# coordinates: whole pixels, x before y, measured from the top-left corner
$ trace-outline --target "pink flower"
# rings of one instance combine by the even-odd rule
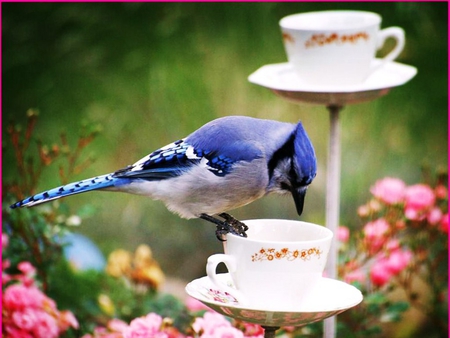
[[[54,317],[47,313],[43,311],[36,311],[37,318],[35,327],[33,329],[33,333],[34,337],[38,338],[57,338],[59,335],[59,329],[56,321]]]
[[[70,311],[62,311],[60,312],[59,321],[59,326],[61,331],[65,331],[70,327],[77,329],[79,328],[79,324],[76,318],[72,312]]]
[[[381,218],[371,222],[367,223],[363,229],[365,237],[368,239],[373,239],[383,237],[388,233],[390,227],[388,222],[383,218]]]
[[[349,238],[349,236],[350,232],[348,227],[343,226],[339,226],[337,232],[337,238],[340,242],[344,243],[348,242]]]
[[[411,251],[407,250],[401,250],[399,249],[392,252],[391,253],[387,259],[385,263],[387,268],[392,274],[396,275],[402,271],[407,267],[411,260],[413,255],[412,255]]]
[[[393,250],[398,250],[400,247],[400,243],[398,239],[392,238],[394,239],[390,239],[386,244],[386,249],[390,252],[395,251]]]
[[[9,243],[9,238],[7,234],[3,233],[2,234],[2,240],[1,244],[2,248],[3,249],[7,247]]]
[[[393,275],[391,271],[388,267],[387,261],[385,257],[376,261],[371,268],[370,274],[370,278],[373,284],[380,287],[384,285],[389,282],[389,281]]]
[[[12,278],[8,273],[7,275],[4,271],[2,274],[2,284],[3,286],[10,282],[12,279]]]
[[[12,314],[12,321],[17,328],[27,331],[30,331],[37,323],[37,318],[36,311],[30,308],[25,308],[27,309],[16,311],[15,310]]]
[[[204,317],[197,317],[194,322],[192,327],[196,333],[202,333],[206,335],[205,338],[209,335],[213,335],[216,329],[220,327],[231,327],[231,324],[225,317],[218,313],[214,312],[205,312]]]
[[[375,252],[382,248],[383,245],[385,244],[390,227],[388,223],[385,219],[381,218],[371,222],[370,222],[365,225],[363,230],[365,238],[366,243],[370,252]]]
[[[198,300],[192,297],[188,297],[185,303],[187,308],[191,311],[195,312],[205,310],[209,310],[209,307],[208,307]]]
[[[8,269],[11,265],[10,260],[6,259],[3,259],[2,262],[2,270]]]
[[[366,276],[364,272],[360,269],[357,269],[348,273],[344,276],[344,279],[346,283],[351,283],[355,282],[364,283],[366,278]]]
[[[405,191],[406,185],[402,180],[395,178],[387,177],[380,180],[376,181],[374,185],[370,188],[371,193],[378,199],[389,205],[396,204],[403,202],[405,195]]]
[[[417,184],[407,188],[405,196],[405,214],[407,218],[414,220],[419,220],[423,217],[422,213],[430,208],[434,205],[435,201],[435,197],[434,192],[428,185],[422,184]]]
[[[127,328],[128,325],[123,321],[119,319],[112,319],[108,322],[107,327],[108,329],[113,332],[123,332],[124,329]]]
[[[154,313],[151,313],[144,317],[137,318],[131,321],[129,326],[124,329],[123,334],[124,338],[166,338],[169,336],[165,333],[159,331],[162,323],[162,317]]]
[[[6,325],[6,337],[4,338],[36,338],[31,335],[31,334],[24,330],[14,327]]]
[[[368,205],[366,205],[368,204],[360,206],[357,210],[357,214],[361,217],[363,218],[369,216],[370,214],[370,209]]]
[[[6,288],[3,297],[3,304],[7,309],[12,310],[21,310],[28,307],[36,308],[40,308],[43,304],[46,297],[40,290],[34,287],[27,287],[23,285],[19,284],[14,284]]]
[[[427,215],[427,220],[430,224],[434,225],[439,223],[442,218],[443,214],[441,210],[437,207],[432,208]]]
[[[13,277],[9,274],[4,271],[9,268],[11,264],[9,260],[7,259],[3,259],[2,262],[2,283],[3,287],[5,285],[13,279]]]
[[[107,328],[103,327],[104,326],[99,326],[94,329],[94,336],[102,336],[108,334],[108,332]]]
[[[449,217],[448,213],[442,217],[440,224],[440,228],[442,232],[447,233],[448,233],[448,229]]]
[[[411,261],[413,256],[412,252],[407,249],[403,250],[399,248],[395,248],[387,257],[383,255],[378,257],[378,258],[372,266],[370,273],[370,276],[372,283],[378,286],[382,286],[389,282],[389,281],[393,276],[397,275],[407,267]]]
[[[244,329],[244,333],[245,337],[259,338],[263,338],[264,334],[264,330],[260,325],[251,323],[243,322]]]
[[[19,263],[17,267],[18,267],[18,270],[25,274],[30,275],[34,275],[36,271],[36,270],[32,264],[29,262],[26,261]]]
[[[435,187],[435,194],[438,199],[443,199],[447,198],[448,194],[448,190],[446,186],[443,185],[439,185]]]

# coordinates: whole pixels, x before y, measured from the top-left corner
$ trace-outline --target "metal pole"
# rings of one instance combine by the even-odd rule
[[[327,278],[337,279],[337,266],[338,252],[336,242],[336,236],[339,223],[340,188],[340,135],[339,112],[344,107],[337,105],[329,105],[327,108],[330,114],[330,130],[327,172],[326,205],[326,226],[333,232],[334,236],[332,241],[325,271]],[[334,316],[324,320],[324,338],[336,338],[336,317]]]
[[[262,326],[264,329],[264,338],[275,338],[276,332],[280,327],[274,327],[266,326]]]

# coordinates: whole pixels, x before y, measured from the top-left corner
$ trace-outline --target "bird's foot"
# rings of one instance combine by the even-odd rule
[[[232,216],[226,213],[222,213],[217,215],[225,220],[223,221],[209,215],[205,214],[201,214],[200,217],[201,218],[216,224],[216,237],[221,241],[225,241],[225,236],[228,232],[238,236],[243,237],[247,237],[246,231],[248,230],[248,226],[236,219]]]
[[[232,230],[230,230],[230,232],[236,235],[243,237],[247,237],[246,231],[248,230],[248,226],[235,218],[229,214],[225,213],[222,213],[217,216],[224,218],[226,223],[230,225]]]

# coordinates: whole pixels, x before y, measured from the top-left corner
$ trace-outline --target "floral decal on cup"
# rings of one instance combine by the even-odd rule
[[[295,39],[290,34],[283,32],[282,36],[283,40],[287,41],[291,43],[294,43],[295,41]]]
[[[207,292],[207,296],[208,298],[213,300],[213,301],[222,303],[227,304],[238,304],[238,300],[232,295],[230,293],[218,290],[210,289],[209,288]]]
[[[338,45],[348,43],[357,43],[361,41],[369,41],[369,35],[365,32],[358,32],[358,33],[346,35],[340,35],[336,33],[333,33],[329,35],[321,34],[316,34],[312,35],[310,39],[305,42],[305,47],[307,48],[316,47],[320,47],[325,45],[336,44]]]
[[[291,250],[288,248],[284,248],[278,251],[273,248],[262,248],[256,253],[252,257],[252,262],[259,261],[266,261],[264,260],[270,261],[284,259],[291,261],[298,259],[305,261],[309,260],[314,256],[319,260],[322,252],[319,247],[312,247],[312,248],[300,250]]]

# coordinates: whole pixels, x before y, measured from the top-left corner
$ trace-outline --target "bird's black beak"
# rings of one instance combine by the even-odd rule
[[[296,207],[298,215],[301,215],[303,211],[304,202],[307,189],[307,187],[300,187],[302,188],[292,189],[291,194],[292,192],[293,197]]]

